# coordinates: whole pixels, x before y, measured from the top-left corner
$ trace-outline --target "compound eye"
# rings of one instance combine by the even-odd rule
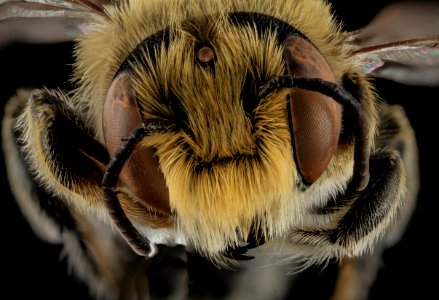
[[[290,102],[293,145],[296,163],[303,178],[307,183],[312,184],[321,176],[337,149],[341,129],[342,109],[341,105],[331,98],[319,93],[300,89],[291,89],[290,96]],[[284,50],[283,54],[287,69],[288,74],[299,77],[318,78],[335,83],[336,80],[334,75],[323,55],[309,42],[302,38],[296,36],[290,35],[283,42]]]
[[[135,93],[131,86],[130,75],[126,72],[122,72],[113,80],[105,100],[103,115],[103,129],[105,142],[110,155],[113,156],[120,148],[123,140],[127,139],[133,130],[142,124],[142,118],[137,103]],[[165,213],[170,213],[169,200],[169,193],[166,185],[164,176],[160,170],[158,161],[154,155],[153,147],[143,147],[139,144],[134,150],[132,154],[126,162],[120,174],[120,179],[130,190],[133,194],[145,203],[147,207],[151,207]]]

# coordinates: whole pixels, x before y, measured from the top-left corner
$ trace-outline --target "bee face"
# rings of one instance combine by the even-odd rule
[[[320,78],[336,83],[341,81],[340,66],[328,60],[315,44],[324,43],[317,38],[315,42],[293,25],[263,13],[230,13],[226,4],[220,8],[211,8],[213,13],[199,17],[195,9],[190,16],[142,39],[114,70],[116,74],[103,103],[103,114],[90,115],[98,125],[102,117],[102,126],[96,126],[111,156],[119,149],[124,138],[145,120],[165,120],[175,126],[172,131],[145,138],[127,162],[121,173],[121,179],[131,192],[149,209],[157,210],[169,216],[178,227],[186,240],[204,253],[214,257],[226,249],[248,239],[250,232],[256,228],[268,239],[274,238],[298,226],[312,226],[320,222],[319,218],[308,214],[308,209],[326,202],[332,196],[342,192],[352,175],[353,147],[351,140],[340,141],[343,108],[331,98],[318,93],[296,89],[285,89],[261,98],[259,93],[263,85],[273,77],[284,74]],[[83,48],[78,49],[78,57],[84,59],[88,43],[97,43],[91,38],[83,41]],[[88,74],[84,74],[82,92],[87,93]],[[138,222],[150,227],[152,220],[138,218]],[[373,98],[365,98],[366,106],[373,107]],[[322,5],[319,9],[326,15],[326,7]]]
[[[19,92],[6,105],[2,135],[9,181],[17,202],[36,233],[46,240],[63,244],[74,270],[100,298],[139,298],[163,295],[154,284],[159,281],[176,282],[181,286],[168,292],[174,296],[186,293],[193,262],[201,256],[203,277],[206,265],[249,259],[245,251],[257,247],[256,258],[251,264],[236,265],[253,273],[250,281],[245,271],[233,286],[236,295],[247,289],[246,282],[260,282],[269,276],[252,271],[252,266],[266,259],[270,265],[280,260],[294,264],[297,257],[304,266],[343,258],[334,298],[350,292],[353,299],[369,287],[383,249],[399,238],[413,209],[418,184],[416,144],[413,131],[401,108],[378,100],[367,74],[409,82],[437,83],[435,60],[439,38],[420,34],[418,39],[399,31],[400,37],[374,46],[367,43],[384,27],[367,26],[364,31],[343,32],[333,19],[329,5],[322,0],[251,0],[223,1],[140,0],[114,1],[100,0],[20,1],[6,0],[0,8],[9,18],[24,17],[34,33],[40,24],[31,24],[34,16],[45,17],[64,33],[72,24],[78,30],[73,78],[77,88],[70,92],[46,89]],[[278,295],[279,284],[268,283],[258,288],[264,295]],[[7,20],[0,23],[0,30],[15,25]],[[404,28],[407,17],[393,28]],[[411,6],[396,6],[413,14]],[[288,286],[284,277],[277,275],[274,281],[284,282]],[[58,40],[55,33],[41,39]],[[437,16],[432,7],[428,14],[435,20]],[[375,251],[371,256],[362,254],[373,247]],[[388,64],[389,54],[398,64]],[[58,18],[61,11],[67,18]]]

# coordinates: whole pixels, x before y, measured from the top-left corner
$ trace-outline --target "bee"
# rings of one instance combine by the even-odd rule
[[[6,105],[2,128],[3,147],[10,187],[20,208],[36,234],[44,240],[61,244],[75,275],[88,285],[93,297],[106,299],[193,298],[206,296],[191,286],[194,275],[214,268],[218,278],[226,276],[228,290],[221,297],[231,299],[281,299],[287,296],[291,265],[300,269],[334,260],[341,262],[333,295],[334,299],[364,299],[379,268],[380,253],[399,240],[414,209],[418,188],[418,162],[415,134],[403,108],[382,101],[373,85],[371,76],[380,76],[406,83],[438,84],[437,59],[439,39],[436,32],[413,36],[384,37],[378,20],[361,31],[345,32],[334,18],[329,4],[322,0],[258,1],[131,0],[123,1],[42,1],[4,1],[0,7],[3,18],[0,28],[27,27],[34,37],[41,26],[52,25],[53,32],[40,38],[40,42],[75,39],[73,85],[71,92],[56,89],[19,90]]]

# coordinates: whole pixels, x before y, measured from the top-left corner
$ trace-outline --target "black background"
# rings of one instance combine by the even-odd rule
[[[390,102],[403,105],[415,130],[419,144],[421,171],[421,188],[415,213],[407,231],[400,243],[393,248],[385,252],[383,265],[371,293],[370,299],[407,299],[409,294],[415,294],[417,299],[427,299],[436,294],[435,272],[438,268],[434,245],[437,231],[438,207],[436,196],[438,160],[435,139],[438,135],[437,114],[435,105],[439,98],[439,88],[411,87],[401,85],[383,80],[376,80],[376,85],[381,96]],[[4,163],[1,159],[0,164],[1,212],[1,268],[2,278],[0,286],[3,295],[10,293],[12,299],[87,299],[86,289],[74,279],[68,276],[66,263],[60,256],[61,247],[47,244],[38,240],[32,233],[11,196],[4,170]],[[13,44],[0,50],[0,102],[5,103],[18,87],[60,87],[64,89],[70,88],[67,80],[71,71],[71,59],[72,43],[49,45],[35,45]],[[343,21],[347,30],[357,29],[367,24],[380,8],[391,1],[381,1],[375,4],[368,1],[332,1],[337,18]],[[302,287],[293,299],[325,299],[325,295],[332,280],[329,275],[333,267],[330,266],[327,270],[315,272],[318,276],[309,275],[309,283],[304,282]]]

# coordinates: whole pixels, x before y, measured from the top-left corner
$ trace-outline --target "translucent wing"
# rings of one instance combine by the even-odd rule
[[[382,10],[366,27],[358,31],[348,33],[346,42],[352,45],[352,54],[365,73],[406,84],[434,86],[439,85],[439,3],[435,2],[416,3],[412,2],[404,2],[390,5]]]
[[[72,40],[81,35],[86,31],[88,22],[91,20],[92,15],[105,15],[104,9],[104,5],[110,3],[110,0],[0,0],[0,47],[12,42],[26,42],[45,43],[58,42]]]

